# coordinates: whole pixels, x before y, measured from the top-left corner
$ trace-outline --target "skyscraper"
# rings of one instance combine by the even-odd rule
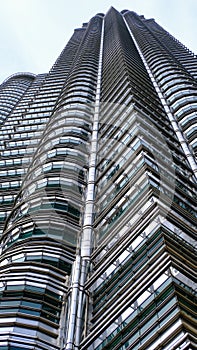
[[[105,15],[100,13],[76,30],[49,73],[35,76],[29,73],[19,73],[9,78],[0,86],[1,154],[0,165],[1,187],[1,247],[0,272],[0,350],[20,350],[24,349],[49,350],[89,350],[114,349],[151,350],[194,349],[196,345],[196,292],[195,275],[196,253],[196,215],[195,208],[196,168],[195,155],[197,143],[195,138],[197,105],[197,57],[154,21],[127,10],[119,12],[111,8]]]

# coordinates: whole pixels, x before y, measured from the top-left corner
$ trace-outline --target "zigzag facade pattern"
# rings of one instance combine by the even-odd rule
[[[196,301],[195,272],[196,250],[196,199],[195,160],[196,144],[195,133],[197,60],[193,54],[154,21],[127,10],[119,12],[112,8],[105,14],[100,13],[76,30],[48,74],[33,75],[29,73],[17,74],[7,79],[0,87],[0,102],[1,120],[0,137],[1,147],[0,170],[1,181],[0,194],[1,253],[0,258],[0,350],[80,350],[149,350],[194,349],[196,345],[195,305]]]

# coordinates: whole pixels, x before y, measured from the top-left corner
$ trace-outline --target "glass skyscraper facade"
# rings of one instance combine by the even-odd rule
[[[106,14],[99,13],[76,30],[48,74],[18,73],[10,77],[0,85],[0,226],[1,244],[0,267],[0,350],[130,350],[179,350],[196,348],[196,168],[197,66],[197,57],[152,19],[147,19],[129,10],[118,11],[112,7]]]

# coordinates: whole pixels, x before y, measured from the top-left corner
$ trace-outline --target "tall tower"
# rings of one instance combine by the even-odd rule
[[[128,10],[119,12],[112,7],[105,15],[100,13],[76,30],[49,73],[36,76],[29,73],[19,73],[11,77],[0,86],[1,155],[0,164],[1,185],[0,190],[1,249],[0,266],[0,350],[32,349],[39,350],[119,350],[194,349],[196,345],[196,293],[195,274],[196,252],[196,214],[195,210],[196,168],[195,154],[196,150],[197,70],[197,57],[155,22]]]

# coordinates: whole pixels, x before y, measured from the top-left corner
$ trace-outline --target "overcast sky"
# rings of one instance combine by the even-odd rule
[[[128,9],[144,15],[147,18],[155,18],[156,21],[194,52],[197,53],[197,26],[196,22],[197,14],[197,0],[91,0],[0,0],[0,83],[6,78],[15,72],[28,71],[36,74],[48,72],[72,34],[74,29],[81,26],[82,23],[87,21],[98,12],[106,12],[112,5],[118,10]]]

